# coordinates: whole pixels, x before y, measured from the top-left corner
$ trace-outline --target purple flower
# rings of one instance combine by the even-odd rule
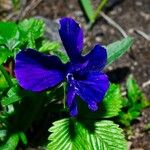
[[[109,87],[109,83],[107,75],[101,72],[106,64],[107,60],[107,53],[105,48],[97,44],[91,51],[91,52],[84,56],[81,53],[83,49],[83,32],[78,23],[73,20],[74,19],[68,18],[64,18],[60,20],[60,26],[59,33],[62,41],[70,60],[70,61],[64,65],[58,57],[46,55],[32,49],[26,49],[19,52],[16,57],[15,74],[20,86],[27,90],[36,91],[42,91],[53,87],[59,84],[66,79],[68,84],[67,97],[66,101],[70,111],[70,114],[73,116],[77,115],[78,112],[77,107],[76,96],[79,96],[84,102],[88,104],[89,109],[95,112],[98,108],[97,104],[102,101],[106,92]]]

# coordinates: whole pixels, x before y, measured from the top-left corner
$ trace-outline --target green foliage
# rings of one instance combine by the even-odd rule
[[[39,50],[39,51],[44,53],[47,52],[52,52],[60,49],[60,47],[61,47],[59,43],[54,41],[55,42],[51,42],[47,40],[43,40],[45,41],[42,41],[42,45]]]
[[[98,17],[100,13],[105,6],[108,0],[102,0],[96,9],[96,10],[93,9],[91,0],[80,0],[80,4],[81,3],[85,13],[89,21],[89,29],[90,29]]]
[[[0,130],[0,139],[5,137],[7,134],[7,130]]]
[[[7,97],[4,97],[1,102],[1,103],[3,106],[7,106],[14,103],[15,102],[20,101],[25,95],[26,97],[26,92],[22,90],[17,86],[13,86],[7,93]]]
[[[24,132],[20,132],[19,135],[19,136],[21,140],[24,145],[27,145],[28,141],[27,142],[27,138]]]
[[[34,40],[39,38],[39,37],[43,36],[44,31],[44,27],[45,25],[43,21],[44,20],[38,19],[30,18],[32,19],[26,19],[24,20],[18,24],[18,28],[20,33],[20,36],[21,40],[26,41],[30,42],[29,41],[32,37]]]
[[[90,22],[94,22],[94,16],[93,18],[94,14],[94,11],[92,5],[91,0],[80,0],[81,3],[88,18]]]
[[[100,105],[100,109],[96,112],[92,112],[88,109],[86,105],[84,105],[81,100],[78,106],[79,110],[79,115],[77,120],[75,119],[65,119],[57,121],[52,124],[55,125],[48,130],[53,133],[49,136],[49,140],[51,141],[48,145],[48,149],[58,149],[62,150],[73,149],[73,150],[80,149],[86,150],[87,149],[93,149],[97,150],[98,149],[103,150],[107,149],[122,150],[120,149],[126,150],[126,143],[124,137],[121,132],[122,132],[120,128],[111,121],[102,120],[100,121],[95,121],[99,118],[110,118],[118,115],[120,111],[122,106],[122,102],[123,98],[122,98],[119,85],[111,84],[110,88],[105,97],[103,101]]]
[[[17,146],[19,141],[19,137],[17,133],[16,134],[12,134],[9,138],[6,143],[1,146],[0,147],[1,150],[15,150]]]
[[[133,42],[133,38],[129,37],[125,38],[120,41],[115,42],[111,44],[110,44],[106,47],[107,51],[107,58],[108,56],[107,61],[107,65],[109,65],[113,62],[118,58],[120,57],[132,46]]]
[[[47,52],[53,55],[57,56],[61,59],[63,63],[67,63],[69,60],[68,56],[65,54],[67,53],[65,53],[61,50],[60,49],[61,46],[60,45],[58,42],[54,42],[44,41],[43,40],[42,45],[39,50],[41,52],[47,53]]]
[[[7,81],[6,80],[1,71],[0,72],[0,91],[2,91],[8,87]]]
[[[6,62],[9,57],[12,56],[12,52],[6,48],[1,46],[0,49],[0,65]]]
[[[13,8],[16,10],[20,8],[21,10],[20,5],[21,7],[21,1],[19,0],[11,0],[13,5]]]
[[[8,58],[11,57],[15,56],[17,52],[21,49],[26,48],[32,48],[39,49],[40,52],[48,53],[53,54],[59,57],[63,60],[62,61],[66,63],[69,60],[66,54],[61,50],[60,49],[60,44],[57,42],[52,42],[44,39],[43,37],[45,29],[45,24],[43,20],[42,19],[38,19],[32,18],[30,19],[26,19],[16,24],[12,22],[0,22],[0,64],[1,64],[5,63]],[[41,45],[39,44],[40,42],[41,44]]]
[[[144,129],[146,130],[150,130],[150,123],[149,123],[145,125]]]
[[[48,146],[48,150],[52,150],[50,149],[57,150],[69,150],[67,149],[74,150],[79,150],[77,149],[85,150],[89,149],[98,150],[98,149],[102,150],[106,150],[110,149],[115,150],[125,150],[127,149],[126,142],[122,133],[122,130],[115,124],[111,121],[106,121],[106,120],[94,122],[91,122],[90,120],[82,122],[79,121],[74,119],[63,119],[53,123],[54,127],[53,125],[48,131],[53,133],[49,136],[50,143]]]
[[[122,97],[119,85],[111,84],[111,85],[102,103],[102,106],[100,106],[100,109],[102,109],[100,115],[103,118],[110,118],[118,115],[121,110],[122,106],[122,103],[123,97]]]
[[[126,126],[130,126],[132,122],[140,116],[141,112],[142,109],[146,107],[150,106],[150,103],[146,98],[140,89],[138,85],[135,80],[134,80],[132,76],[129,76],[129,77],[126,83],[127,93],[127,98],[124,98],[124,105],[122,110],[119,115],[118,121],[122,124]]]
[[[0,65],[0,77],[2,78],[0,79],[2,81],[2,87],[4,87],[4,89],[6,88],[7,85],[6,85],[6,82],[7,82],[8,86],[11,87],[13,85],[11,79],[10,75],[6,72],[5,68],[2,65]],[[7,81],[5,82],[5,81]],[[5,79],[4,78],[5,78]]]
[[[19,37],[19,32],[16,24],[12,22],[0,22],[0,45],[4,45],[5,46],[10,50],[14,49],[16,47],[20,44]]]

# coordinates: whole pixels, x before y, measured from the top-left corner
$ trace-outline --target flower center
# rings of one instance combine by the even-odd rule
[[[74,78],[72,73],[68,73],[66,77],[68,82],[72,82],[74,79]]]

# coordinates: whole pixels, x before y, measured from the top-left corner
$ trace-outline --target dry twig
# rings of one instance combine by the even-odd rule
[[[142,87],[144,88],[150,85],[150,80],[147,81],[142,84]]]
[[[118,30],[123,36],[123,37],[127,37],[127,34],[126,33],[120,25],[116,23],[116,22],[103,12],[100,13],[100,14],[107,22]]]
[[[29,12],[37,7],[42,1],[43,0],[32,0],[30,4],[25,8],[20,17],[20,18],[24,18],[28,12]]]
[[[134,30],[134,31],[141,36],[147,40],[150,41],[150,36],[142,31],[137,29]]]
[[[13,18],[15,18],[15,20],[20,20],[26,16],[28,12],[29,13],[30,12],[38,6],[42,1],[43,0],[32,0],[29,5],[28,4],[25,8],[26,2],[26,0],[21,0],[21,6],[20,10],[16,11],[8,16],[7,15],[7,19],[6,17],[5,20],[9,20]]]

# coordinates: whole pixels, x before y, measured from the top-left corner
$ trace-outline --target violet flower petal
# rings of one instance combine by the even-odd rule
[[[55,86],[60,83],[64,79],[65,75],[65,65],[61,63],[61,62],[58,57],[54,56],[49,56],[41,53],[35,50],[31,49],[21,50],[16,56],[15,69],[15,74],[20,86],[27,90],[36,91],[42,91]]]
[[[85,67],[85,71],[101,71],[105,66],[107,62],[107,52],[105,48],[99,45],[95,45],[95,46],[91,51],[90,53],[85,56],[85,60],[87,60],[89,62],[87,66]]]
[[[76,116],[78,112],[77,108],[77,104],[75,98],[75,94],[76,96],[74,87],[69,85],[67,93],[67,100],[66,98],[67,105],[70,111],[70,115],[72,116]]]
[[[70,58],[71,61],[75,61],[81,56],[81,52],[83,48],[83,32],[81,28],[80,28],[78,23],[76,22],[71,18],[62,18],[60,21],[60,26],[59,33],[63,44],[67,53]]]
[[[80,80],[73,82],[75,87],[75,91],[78,96],[82,98],[82,100],[86,102],[91,110],[96,111],[98,108],[97,103],[101,102],[105,95],[109,87],[109,83],[107,75],[103,73],[97,72],[89,72],[86,77],[85,79]]]

